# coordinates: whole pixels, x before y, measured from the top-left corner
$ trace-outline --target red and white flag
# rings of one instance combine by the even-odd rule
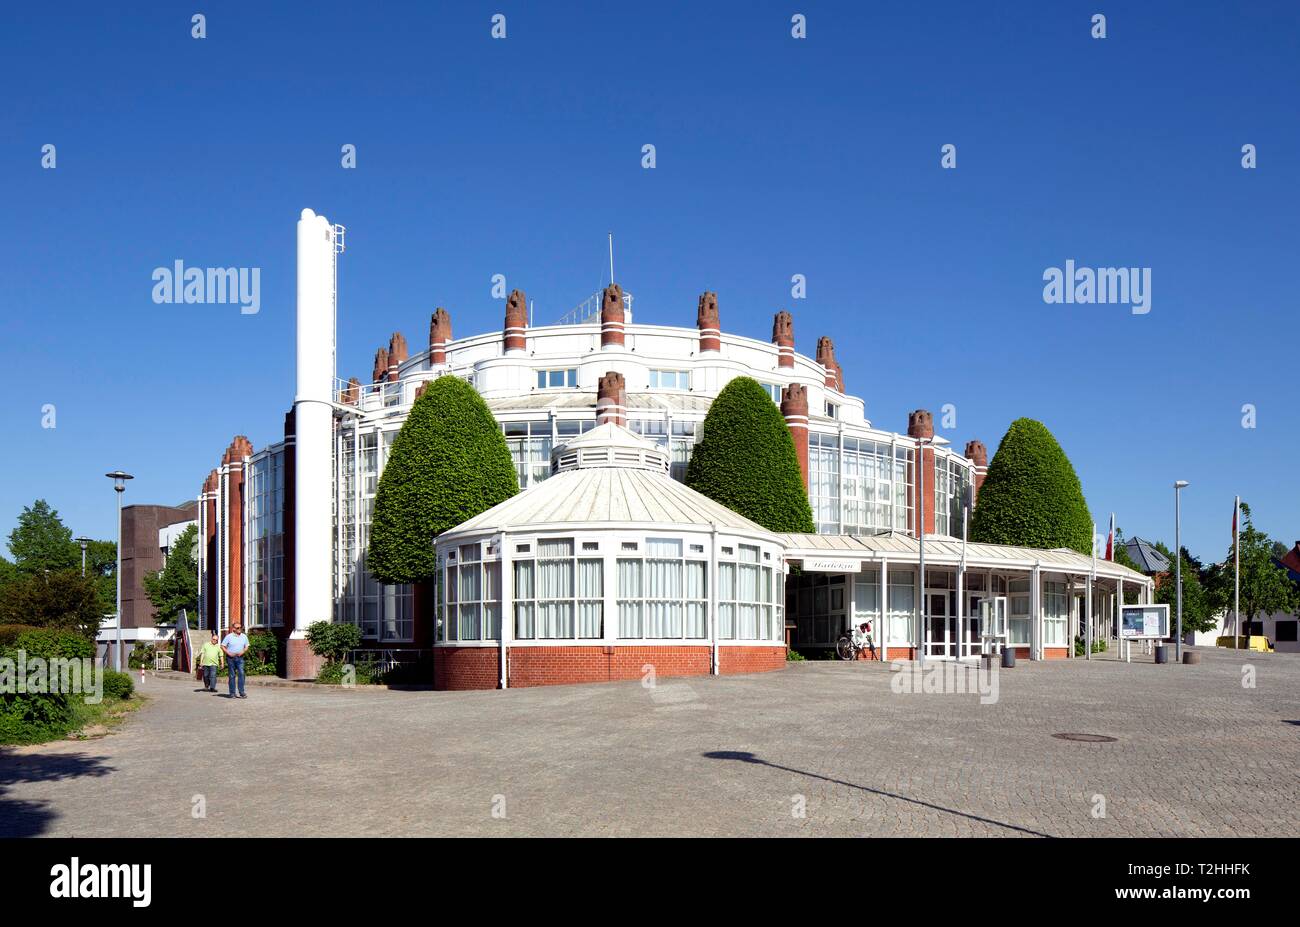
[[[1115,518],[1114,513],[1111,513],[1110,520],[1109,531],[1106,543],[1104,559],[1108,561],[1114,561]]]

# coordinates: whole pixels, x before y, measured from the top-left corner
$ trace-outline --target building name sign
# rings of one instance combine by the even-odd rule
[[[861,561],[855,558],[815,557],[804,559],[803,566],[805,570],[813,572],[858,572],[861,567]]]

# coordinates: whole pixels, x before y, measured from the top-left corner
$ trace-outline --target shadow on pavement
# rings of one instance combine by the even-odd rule
[[[1017,832],[1025,835],[1048,838],[1052,835],[945,807],[921,800],[825,776],[819,774],[771,763],[751,753],[742,751],[714,751],[702,754],[705,758],[724,760],[729,760],[760,765],[860,790],[872,794],[909,803],[945,813]]]
[[[103,758],[76,755],[40,754],[17,754],[0,749],[0,837],[29,837],[42,835],[56,816],[45,802],[16,800],[8,798],[9,787],[20,782],[54,782],[87,776],[102,777],[114,771],[114,767],[106,765]]]

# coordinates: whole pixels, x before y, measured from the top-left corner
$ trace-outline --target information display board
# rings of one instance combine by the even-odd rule
[[[1124,639],[1162,639],[1169,636],[1169,605],[1147,604],[1145,605],[1123,605],[1121,612],[1120,637]]]

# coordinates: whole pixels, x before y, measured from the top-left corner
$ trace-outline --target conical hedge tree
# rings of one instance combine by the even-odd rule
[[[1093,528],[1089,511],[1075,470],[1051,432],[1040,422],[1025,417],[1012,422],[990,463],[986,479],[979,492],[970,532],[972,541],[1043,549],[1068,548],[1087,554],[1092,550]]]
[[[444,375],[431,382],[415,403],[397,436],[378,485],[367,557],[367,569],[383,583],[398,584],[421,582],[436,576],[435,536],[515,495],[519,490],[517,475],[503,433],[479,394],[462,378]]]
[[[750,377],[739,377],[730,381],[714,400],[702,426],[701,435],[688,465],[685,484],[770,530],[781,532],[814,532],[813,519],[792,436],[777,406],[763,387]]]

